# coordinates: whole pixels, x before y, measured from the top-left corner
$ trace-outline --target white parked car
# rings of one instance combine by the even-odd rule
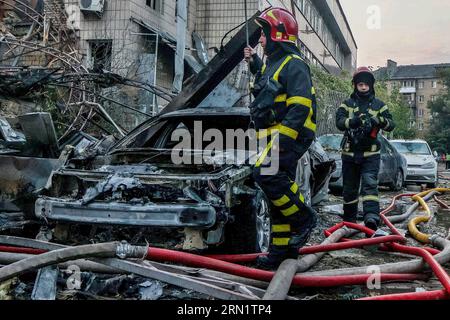
[[[419,183],[426,183],[428,187],[436,187],[438,183],[438,165],[427,142],[423,140],[392,140],[391,143],[397,150],[397,151],[405,156],[407,160],[407,173],[406,182]]]

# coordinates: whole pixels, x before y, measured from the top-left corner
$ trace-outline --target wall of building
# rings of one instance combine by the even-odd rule
[[[282,7],[294,13],[299,24],[299,36],[305,56],[309,62],[323,67],[331,72],[338,72],[342,69],[350,72],[356,67],[357,53],[357,48],[337,0],[324,2],[324,5],[329,5],[328,11],[333,15],[333,23],[327,18],[321,16],[320,12],[310,0],[249,0],[248,5],[248,17],[252,16],[258,9],[263,10],[270,5]],[[244,2],[237,0],[218,1],[208,0],[197,0],[197,17],[195,29],[203,36],[208,46],[220,48],[221,39],[229,30],[245,21]],[[336,30],[331,26],[339,26],[340,38],[331,32]]]
[[[337,0],[329,1],[293,0],[300,31],[299,36],[305,47],[305,53],[308,59],[315,64],[324,66],[330,72],[336,73],[340,69],[351,72],[356,68],[357,56],[357,47],[350,30],[345,17]],[[324,7],[329,14],[325,15]],[[320,1],[321,7],[318,6]]]
[[[240,0],[224,0],[220,1],[214,0],[197,0],[195,27],[195,29],[203,38],[208,47],[211,48],[215,47],[220,49],[222,39],[227,32],[245,21],[244,1]],[[259,5],[257,0],[247,0],[248,10],[248,16],[250,17],[254,15],[258,9]],[[225,44],[236,32],[232,32],[224,41]],[[210,51],[211,56],[215,51]]]
[[[413,125],[417,128],[419,136],[423,137],[430,128],[431,114],[430,110],[428,107],[428,103],[439,96],[444,89],[444,85],[440,79],[436,77],[436,78],[399,79],[387,81],[388,87],[388,92],[391,93],[394,89],[409,88],[415,88],[415,93],[404,94],[404,98],[411,107],[414,116],[411,123]]]

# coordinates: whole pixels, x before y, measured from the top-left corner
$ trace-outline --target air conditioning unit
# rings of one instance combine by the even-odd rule
[[[106,0],[81,0],[79,1],[80,9],[84,14],[94,14],[101,18],[104,12],[106,4]]]

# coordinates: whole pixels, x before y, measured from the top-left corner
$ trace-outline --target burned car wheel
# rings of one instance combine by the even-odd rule
[[[257,190],[256,195],[250,198],[244,198],[241,205],[233,209],[234,221],[227,226],[225,236],[225,247],[229,252],[240,253],[244,253],[267,252],[269,247],[271,226],[270,213],[270,206],[267,198],[261,190]]]

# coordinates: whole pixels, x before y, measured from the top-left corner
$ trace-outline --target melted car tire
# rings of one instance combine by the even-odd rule
[[[258,242],[258,214],[265,204],[267,211],[267,215],[269,223],[268,229],[265,235],[267,237],[267,246],[270,239],[270,207],[268,199],[261,190],[257,190],[255,196],[245,197],[242,200],[242,204],[232,209],[232,213],[234,216],[234,221],[226,225],[225,232],[225,238],[224,249],[233,253],[257,253],[267,250],[261,250],[261,247]]]

